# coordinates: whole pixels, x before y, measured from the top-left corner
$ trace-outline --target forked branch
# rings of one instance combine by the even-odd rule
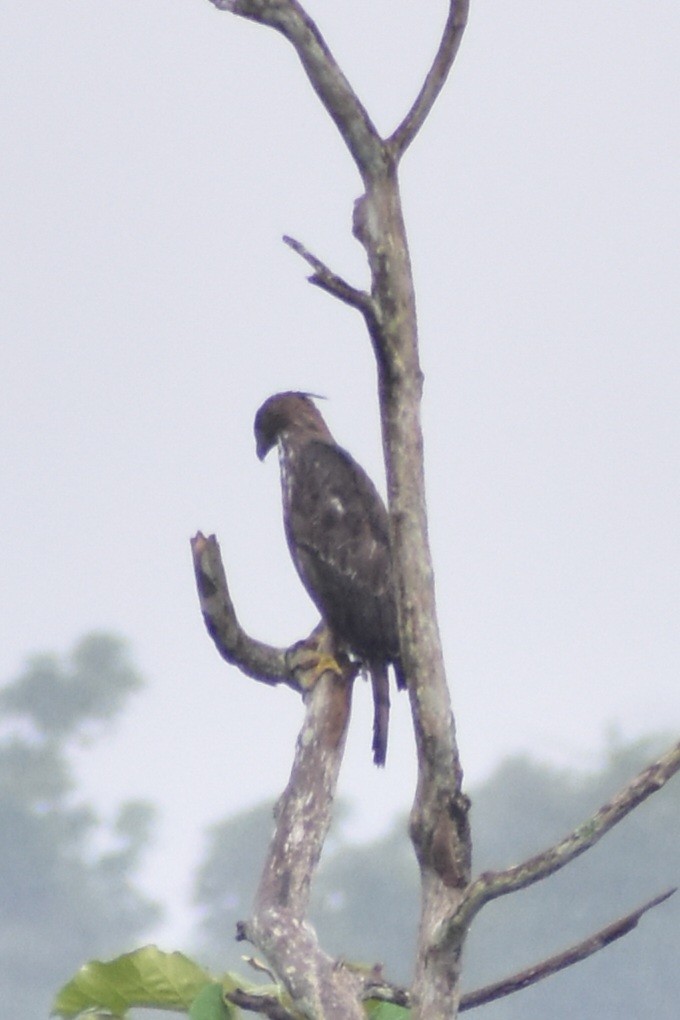
[[[450,0],[448,16],[439,48],[422,88],[409,112],[387,142],[397,162],[423,125],[444,85],[455,59],[467,22],[469,10],[469,0]]]
[[[558,871],[591,847],[649,796],[661,789],[670,778],[680,770],[680,741],[657,761],[642,771],[610,801],[556,845],[518,865],[503,871],[484,873],[469,886],[458,909],[442,927],[438,945],[457,944],[472,920],[485,904],[496,898],[527,887]]]
[[[669,899],[678,890],[670,889],[649,901],[640,907],[565,950],[503,979],[462,995],[458,1012],[470,1010],[515,993],[533,985],[599,952],[636,928],[641,918],[649,911]],[[285,1008],[278,997],[265,993],[252,993],[238,989],[228,995],[229,1000],[244,1009],[264,1014],[272,1020],[294,1020],[294,1015]],[[387,1002],[407,1008],[411,1006],[411,997],[407,990],[384,981],[373,982],[369,978],[362,997],[366,1000]]]
[[[296,1008],[293,1014],[275,997],[236,991],[228,996],[234,1004],[263,1013],[273,1020],[290,1020],[301,1013],[312,1017],[323,1016],[331,1020],[363,1020],[361,1003],[362,976],[339,964],[320,949],[315,933],[306,920],[310,887],[331,820],[333,804],[349,720],[354,667],[347,663],[342,675],[330,669],[323,673],[306,696],[307,710],[288,784],[277,805],[275,830],[259,886],[252,921],[241,922],[239,938],[248,938],[265,956],[286,987]],[[287,653],[254,642],[244,634],[236,619],[216,538],[198,533],[192,543],[199,597],[208,628],[222,654],[252,676],[272,682],[287,679]],[[317,644],[327,632],[323,630],[316,632]]]
[[[339,1020],[362,1020],[359,978],[340,967],[319,947],[315,932],[306,921],[310,886],[329,827],[350,714],[352,685],[357,667],[337,656],[328,630],[319,626],[306,641],[286,650],[272,648],[250,639],[238,624],[216,538],[198,533],[191,542],[200,603],[208,629],[222,655],[250,676],[269,683],[284,682],[304,690],[306,673],[314,674],[314,682],[306,692],[306,714],[297,744],[290,780],[277,805],[275,829],[260,882],[252,920],[241,924],[241,934],[261,951],[285,985],[299,1012]],[[268,1002],[269,1015],[281,1017],[286,1013]],[[318,676],[319,663],[329,666]]]

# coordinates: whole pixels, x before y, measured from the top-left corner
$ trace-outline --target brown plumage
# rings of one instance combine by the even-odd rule
[[[258,458],[263,459],[274,445],[278,446],[281,472],[285,531],[291,555],[304,586],[339,643],[365,663],[371,675],[374,701],[373,751],[375,764],[385,764],[389,715],[388,664],[394,664],[399,688],[404,686],[399,663],[398,630],[394,595],[387,511],[372,481],[350,455],[336,443],[319,411],[307,393],[287,392],[271,396],[260,408],[255,418],[255,433]]]

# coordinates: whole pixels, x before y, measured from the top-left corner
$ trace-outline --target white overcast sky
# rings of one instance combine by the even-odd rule
[[[279,241],[290,232],[358,286],[368,280],[361,250],[349,231],[359,178],[288,46],[275,33],[216,11],[206,0],[52,0],[48,5],[0,0],[4,52],[0,72],[1,331],[0,362],[1,677],[10,679],[34,650],[66,651],[89,628],[126,635],[148,684],[114,732],[79,760],[84,788],[106,817],[126,798],[152,798],[161,810],[158,840],[145,868],[146,887],[174,904],[162,941],[182,939],[188,871],[200,852],[205,824],[281,791],[302,712],[294,694],[248,682],[218,658],[197,611],[188,540],[197,529],[218,533],[241,621],[258,638],[284,644],[307,634],[317,617],[288,560],[282,531],[277,463],[256,460],[251,423],[259,402],[276,390],[299,387],[328,395],[323,409],[336,436],[383,485],[372,354],[358,315],[305,283],[305,265]],[[402,165],[402,185],[419,299],[429,508],[442,631],[467,776],[474,783],[511,751],[529,751],[542,760],[597,767],[607,729],[629,737],[677,727],[680,716],[680,346],[679,342],[680,8],[676,0],[579,2],[478,0],[445,94]],[[385,0],[315,3],[310,9],[382,132],[391,132],[417,91],[445,17],[444,3]],[[370,692],[359,686],[342,791],[356,802],[353,835],[375,835],[413,796],[413,751],[405,697],[396,698],[387,770],[370,765]]]

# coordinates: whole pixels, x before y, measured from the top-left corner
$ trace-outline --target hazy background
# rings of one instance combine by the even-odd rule
[[[188,539],[198,528],[218,533],[241,622],[258,638],[286,644],[306,634],[317,619],[289,561],[282,532],[277,464],[255,459],[251,419],[266,395],[292,386],[328,395],[324,412],[338,439],[380,480],[382,470],[372,356],[358,315],[304,283],[305,265],[279,242],[290,232],[357,286],[368,281],[361,250],[349,230],[359,179],[288,46],[274,33],[218,12],[205,0],[125,0],[105,5],[77,0],[25,5],[2,0],[0,217],[2,224],[0,384],[1,678],[10,679],[34,650],[66,651],[87,629],[100,628],[125,634],[148,683],[114,733],[79,761],[83,789],[107,816],[126,798],[148,798],[161,807],[158,837],[143,874],[144,887],[173,908],[157,938],[169,946],[187,931],[186,892],[207,823],[281,791],[302,711],[294,694],[253,684],[222,663],[204,631],[195,596]],[[522,749],[553,763],[596,767],[607,729],[628,738],[677,725],[680,716],[679,351],[678,347],[680,10],[675,0],[563,3],[478,0],[446,93],[403,164],[402,182],[420,310],[429,505],[441,624],[467,776],[479,782],[507,752]],[[382,132],[392,131],[417,91],[444,21],[443,3],[350,2],[309,7]],[[387,770],[370,765],[370,692],[359,687],[341,792],[357,806],[346,827],[355,837],[374,838],[413,797],[413,752],[405,698],[395,699]]]

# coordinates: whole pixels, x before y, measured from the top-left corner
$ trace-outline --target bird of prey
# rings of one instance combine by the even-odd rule
[[[389,715],[388,664],[394,665],[398,687],[405,686],[399,662],[399,641],[387,512],[383,501],[365,471],[335,441],[316,405],[307,393],[285,392],[271,396],[258,410],[254,427],[258,457],[262,459],[277,444],[281,473],[285,533],[293,562],[305,587],[339,645],[362,661],[371,676],[374,704],[373,755],[376,765],[385,764]]]

